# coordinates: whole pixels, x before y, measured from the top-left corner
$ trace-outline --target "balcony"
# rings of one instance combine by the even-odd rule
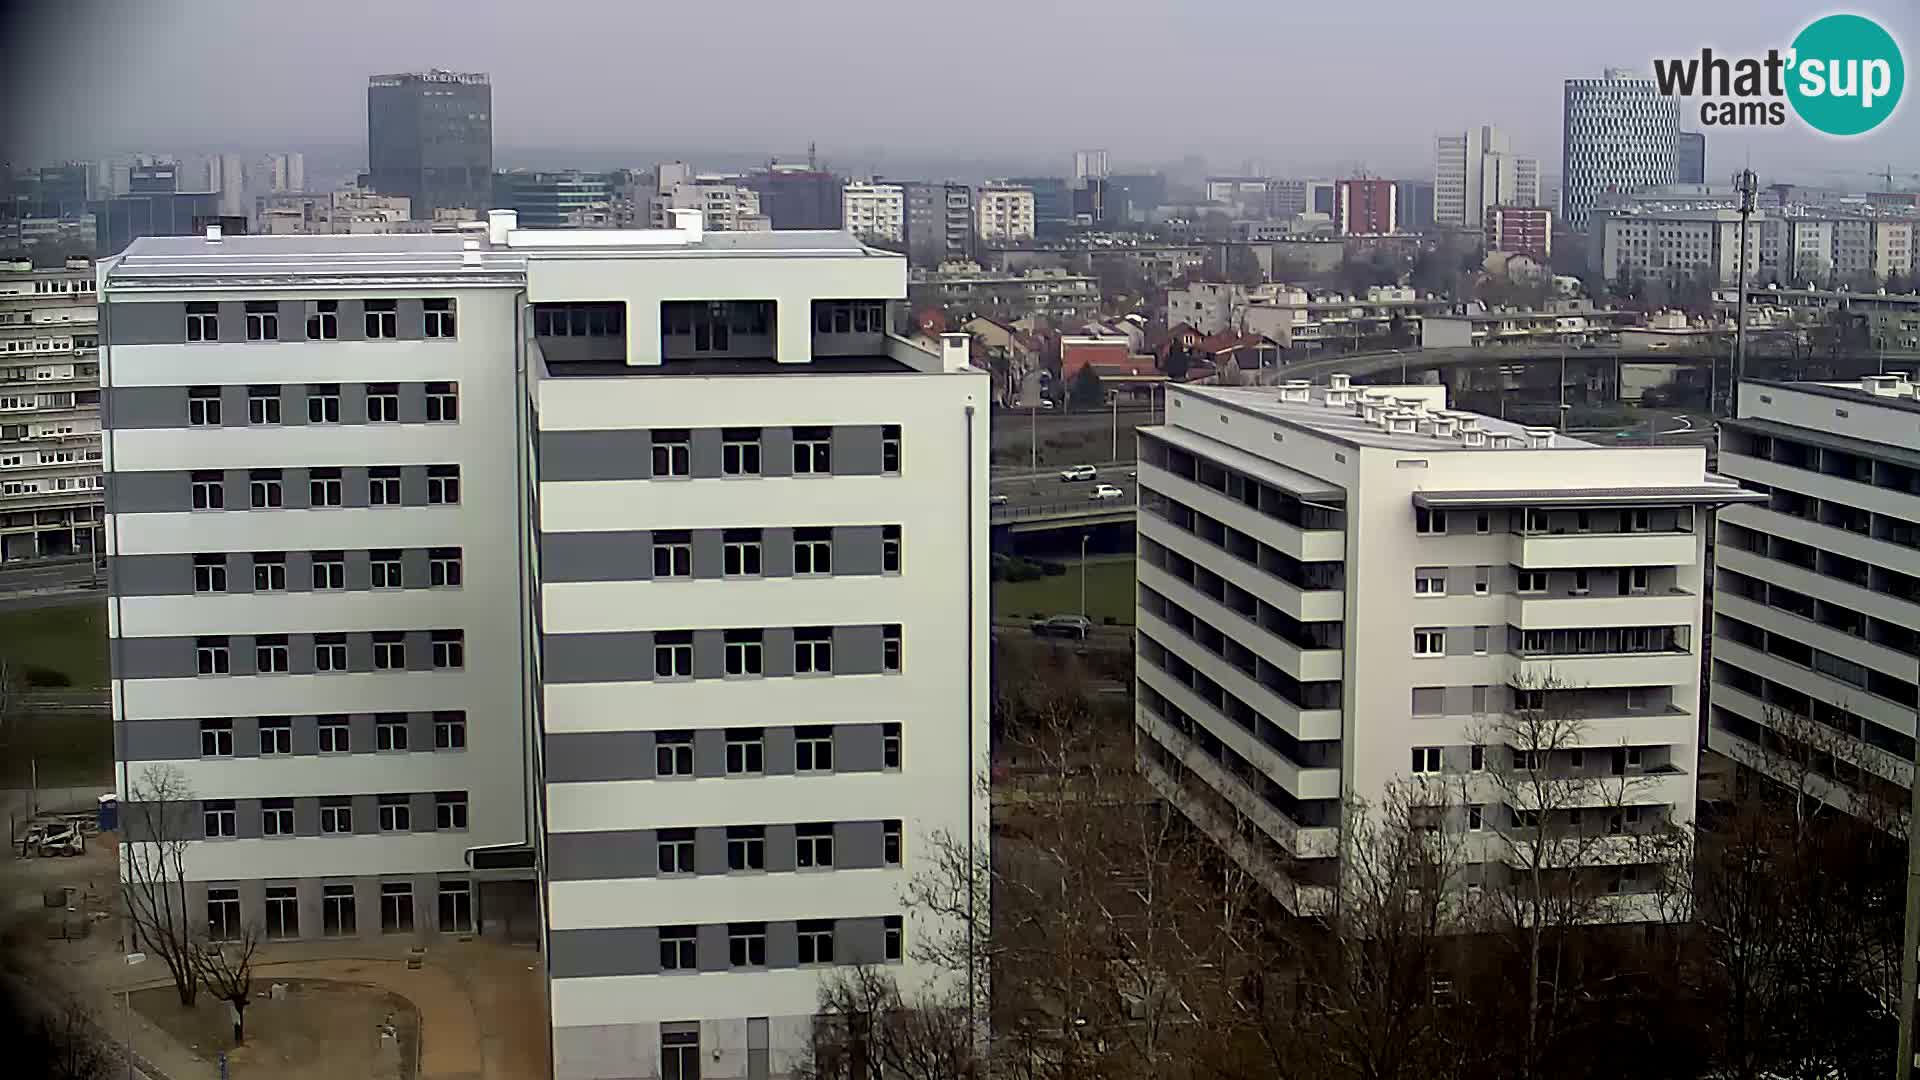
[[[1238,531],[1253,537],[1301,562],[1338,562],[1344,560],[1345,532],[1341,529],[1308,529],[1260,512],[1214,489],[1180,477],[1164,469],[1142,462],[1138,466],[1140,486],[1165,495]]]
[[[1337,649],[1307,649],[1280,637],[1164,570],[1142,561],[1137,567],[1138,583],[1167,597],[1223,633],[1242,643],[1294,678],[1303,681],[1338,681],[1344,676],[1343,650]]]
[[[1140,534],[1210,570],[1270,604],[1274,608],[1301,622],[1339,622],[1344,616],[1344,591],[1339,589],[1306,589],[1258,567],[1151,512],[1138,514],[1138,527]]]
[[[1679,689],[1697,686],[1701,675],[1699,657],[1690,652],[1676,651],[1657,653],[1621,653],[1597,655],[1538,654],[1519,657],[1515,667],[1515,677],[1524,686],[1611,687],[1673,686]]]
[[[1338,767],[1308,768],[1300,766],[1251,732],[1230,720],[1213,705],[1168,673],[1150,664],[1138,667],[1139,677],[1175,707],[1203,723],[1223,743],[1251,762],[1298,799],[1340,798],[1341,794],[1341,773]],[[1319,738],[1338,738],[1337,733],[1331,736],[1315,733]]]
[[[1137,713],[1136,724],[1153,739],[1177,757],[1186,768],[1297,858],[1332,858],[1338,853],[1339,828],[1303,826],[1269,803],[1219,762],[1204,752],[1188,737],[1162,720],[1143,711]]]
[[[1628,532],[1622,533],[1513,534],[1512,563],[1524,569],[1589,568],[1628,566],[1683,566],[1695,564],[1700,558],[1699,538],[1693,532]]]
[[[1143,756],[1138,760],[1141,772],[1160,795],[1176,808],[1246,872],[1260,882],[1292,913],[1303,916],[1321,915],[1332,910],[1333,891],[1325,886],[1297,885],[1271,854],[1245,836],[1233,821],[1203,798],[1190,791],[1163,768]]]
[[[1627,595],[1519,594],[1508,600],[1508,623],[1521,629],[1601,628],[1658,625],[1689,626],[1699,613],[1701,601],[1698,595],[1680,589]]]

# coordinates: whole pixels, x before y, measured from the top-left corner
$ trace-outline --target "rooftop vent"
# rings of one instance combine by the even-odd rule
[[[487,235],[489,244],[504,247],[508,242],[508,234],[517,228],[517,212],[513,210],[494,209],[487,212]]]
[[[1553,428],[1537,427],[1528,427],[1523,429],[1525,437],[1525,443],[1528,447],[1539,449],[1551,447],[1554,433]]]
[[[1282,402],[1293,403],[1307,403],[1310,399],[1310,384],[1303,380],[1291,380],[1280,384],[1280,398]]]
[[[476,239],[467,239],[462,242],[462,260],[463,266],[471,268],[478,268],[483,265],[480,250],[480,242]]]
[[[1459,438],[1463,446],[1474,447],[1486,447],[1488,437],[1486,432],[1475,429],[1464,429],[1459,432]]]
[[[1882,374],[1865,376],[1861,379],[1863,389],[1876,396],[1897,396],[1901,393],[1905,378],[1897,374],[1889,375]],[[210,235],[210,239],[217,239],[217,237]]]
[[[1395,400],[1402,410],[1423,417],[1427,415],[1427,409],[1425,399],[1418,397],[1409,396],[1396,398]]]
[[[1410,413],[1399,412],[1387,415],[1386,428],[1390,433],[1399,434],[1415,434],[1418,418]]]
[[[222,243],[222,229],[220,224],[216,223],[211,223],[206,226],[205,233],[205,239],[207,243]]]
[[[1328,384],[1331,389],[1342,391],[1350,389],[1351,385],[1351,375],[1346,373],[1334,373],[1329,376]]]
[[[1495,449],[1513,448],[1526,444],[1523,436],[1517,434],[1505,432],[1496,432],[1489,435],[1489,445]]]
[[[1449,416],[1435,417],[1432,422],[1432,435],[1441,438],[1453,438],[1458,421],[1453,417]]]

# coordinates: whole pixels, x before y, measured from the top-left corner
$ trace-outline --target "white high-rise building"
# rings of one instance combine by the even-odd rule
[[[1084,181],[1088,179],[1106,179],[1110,174],[1109,153],[1106,149],[1076,150],[1074,177],[1076,181]]]
[[[62,268],[36,270],[26,258],[0,264],[0,399],[0,562],[97,552],[102,512],[102,462],[94,266],[84,258],[73,258]]]
[[[904,244],[906,236],[905,211],[905,192],[902,185],[876,182],[850,181],[842,188],[843,220],[845,229],[857,237],[870,237]]]
[[[1832,759],[1814,777],[1814,794],[1845,808],[1868,811],[1855,800],[1865,794],[1878,821],[1896,817],[1909,801],[1906,786],[1913,754],[1916,665],[1920,659],[1920,449],[1916,385],[1889,374],[1843,383],[1741,383],[1736,418],[1721,420],[1720,467],[1761,494],[1761,502],[1723,510],[1716,534],[1713,661],[1708,746],[1717,753],[1797,783],[1803,772],[1782,772],[1795,755],[1778,751],[1782,737]]]
[[[1625,69],[1607,69],[1602,78],[1567,79],[1563,87],[1563,160],[1561,174],[1561,219],[1570,229],[1585,231],[1589,214],[1605,192],[1631,193],[1640,188],[1674,183],[1677,177],[1679,145],[1679,99],[1661,95],[1655,82]]]
[[[136,843],[152,829],[137,796],[150,766],[169,765],[186,779],[187,905],[220,936],[256,922],[274,939],[463,933],[540,937],[545,955],[555,1077],[786,1077],[807,1054],[821,980],[843,964],[881,965],[912,995],[951,974],[912,960],[911,941],[935,928],[901,902],[904,885],[934,860],[936,833],[984,843],[988,808],[975,781],[988,767],[988,374],[969,368],[962,334],[932,348],[889,334],[889,309],[906,296],[906,262],[832,232],[712,234],[687,210],[670,230],[517,230],[510,211],[495,211],[484,230],[447,236],[143,238],[103,269],[111,425],[114,693],[125,819]]]
[[[1683,209],[1634,212],[1608,212],[1593,219],[1589,260],[1607,280],[1656,278],[1675,285],[1704,276],[1713,286],[1737,285],[1739,279],[1741,218],[1738,211],[1725,209]],[[1761,268],[1766,233],[1774,222],[1758,212],[1747,223],[1746,269],[1749,280],[1756,280]]]
[[[1652,882],[1635,842],[1691,820],[1696,782],[1705,530],[1713,506],[1754,496],[1706,474],[1703,447],[1617,448],[1446,409],[1445,387],[1353,387],[1337,375],[1330,387],[1173,388],[1164,425],[1140,430],[1138,671],[1141,766],[1160,791],[1295,912],[1329,911],[1342,877],[1343,798],[1379,805],[1394,782],[1444,783],[1455,799],[1435,827],[1462,831],[1471,875],[1493,888],[1528,845],[1534,808],[1496,781],[1522,771],[1555,782],[1589,777],[1583,798],[1557,811],[1555,836],[1622,836],[1617,844],[1574,846],[1609,918],[1644,918]],[[1551,746],[1518,746],[1529,725],[1519,715],[1544,716],[1560,734]]]
[[[1485,218],[1486,211],[1496,206],[1537,206],[1539,201],[1539,172],[1537,159],[1513,155],[1506,133],[1490,125],[1456,134],[1440,135],[1436,140],[1434,203],[1435,224],[1476,229]]]
[[[1012,243],[1032,239],[1035,234],[1035,208],[1034,193],[1030,188],[1009,185],[991,184],[979,188],[975,197],[976,235],[983,244]]]

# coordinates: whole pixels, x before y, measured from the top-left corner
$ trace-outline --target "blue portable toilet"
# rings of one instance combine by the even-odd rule
[[[107,793],[98,797],[97,823],[99,831],[106,832],[117,831],[117,793]]]

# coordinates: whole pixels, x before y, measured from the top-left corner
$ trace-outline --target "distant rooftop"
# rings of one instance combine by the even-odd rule
[[[1753,379],[1744,380],[1744,385],[1793,391],[1894,409],[1905,412],[1920,413],[1920,399],[1916,399],[1916,392],[1920,392],[1920,384],[1911,383],[1902,375],[1889,373],[1883,376],[1867,376],[1858,381],[1836,382],[1787,382]],[[1872,388],[1877,382],[1882,392],[1875,392]]]
[[[1239,387],[1193,386],[1181,390],[1245,413],[1281,421],[1354,446],[1404,450],[1453,450],[1471,452],[1511,452],[1488,446],[1468,446],[1457,439],[1425,434],[1391,432],[1368,421],[1349,406],[1327,404],[1328,387],[1308,387],[1305,401],[1282,400],[1283,387]],[[1445,402],[1443,388],[1428,386],[1367,386],[1350,387],[1355,394],[1384,394],[1391,400],[1416,397],[1425,400],[1428,417],[1469,418],[1490,437],[1500,435],[1526,440],[1529,431],[1542,430],[1475,413],[1436,408],[1434,402]],[[1554,432],[1545,436],[1547,450],[1602,449],[1595,444]]]

